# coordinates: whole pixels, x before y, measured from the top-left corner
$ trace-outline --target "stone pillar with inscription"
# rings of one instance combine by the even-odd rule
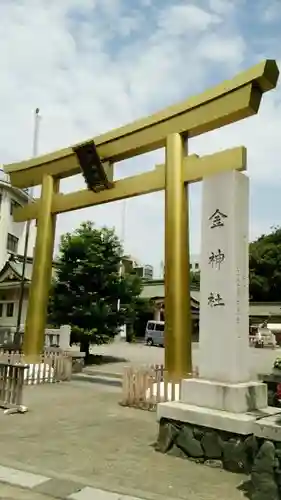
[[[245,174],[235,171],[230,171],[207,177],[203,181],[200,302],[199,358],[199,378],[182,380],[180,402],[159,404],[157,410],[159,419],[164,417],[242,434],[250,434],[256,417],[256,411],[267,408],[267,388],[265,384],[250,380],[249,357],[249,312],[248,271],[249,179]]]
[[[206,178],[203,182],[201,254],[200,305],[200,332],[199,336],[200,344],[199,372],[201,378],[230,383],[248,382],[250,378],[249,367],[249,293],[248,289],[249,235],[249,179],[245,174],[235,171],[231,171]]]

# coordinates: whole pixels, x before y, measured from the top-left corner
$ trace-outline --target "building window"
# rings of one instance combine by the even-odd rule
[[[19,238],[9,233],[8,232],[7,241],[7,250],[14,253],[17,253],[18,249]]]
[[[199,268],[199,264],[197,261],[195,264],[195,269],[198,270]]]
[[[3,315],[3,303],[0,303],[0,317],[4,316]]]
[[[6,309],[6,313],[7,317],[13,317],[14,313],[14,303],[7,303]]]
[[[11,200],[10,207],[10,215],[13,215],[15,207],[16,208],[21,207],[21,205],[17,202],[15,200]]]

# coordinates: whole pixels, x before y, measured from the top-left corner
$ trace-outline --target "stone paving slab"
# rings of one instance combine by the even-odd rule
[[[119,494],[111,492],[107,492],[103,490],[100,490],[89,487],[85,487],[87,488],[83,488],[80,492],[70,495],[69,499],[74,500],[94,500],[92,499],[99,500],[141,500],[140,498],[128,496],[119,495]]]
[[[7,467],[0,466],[0,481],[19,486],[33,488],[49,480],[49,478],[41,475],[23,471]]]
[[[0,467],[0,493],[1,491],[1,487],[7,488],[8,485],[29,489],[30,493],[41,494],[54,498],[69,500],[144,500],[139,498],[125,495],[121,495],[118,493],[107,491],[75,483],[75,482],[49,478],[36,474],[8,467]]]
[[[238,487],[246,478],[174,457],[155,453],[152,445],[156,438],[158,430],[155,413],[121,407],[118,403],[121,396],[121,389],[80,382],[49,384],[24,388],[24,403],[30,408],[27,414],[5,415],[0,410],[0,439],[2,452],[0,462],[3,467],[10,467],[49,478],[49,482],[38,483],[33,489],[34,493],[56,495],[54,490],[61,491],[59,498],[66,498],[77,491],[81,485],[99,490],[110,490],[124,496],[149,500],[187,499],[192,500],[216,500],[221,497],[230,500],[240,500],[244,497]],[[73,486],[72,492],[67,486],[67,482]],[[64,480],[60,485],[53,480]]]
[[[145,500],[138,497],[134,497],[118,493],[82,485],[81,483],[77,483],[68,480],[44,477],[38,474],[34,474],[23,470],[16,469],[9,467],[0,467],[1,472],[0,487],[0,495],[3,490],[9,491],[9,486],[13,487],[12,492],[17,494],[16,486],[20,487],[21,492],[28,490],[31,499],[36,497],[40,498],[40,495],[45,495],[41,498],[47,498],[70,500]],[[3,497],[0,497],[0,500],[7,500]]]
[[[0,500],[51,500],[55,498],[43,494],[37,493],[32,490],[10,485],[8,484],[0,483]]]
[[[58,498],[72,498],[72,496],[84,489],[86,485],[79,482],[71,481],[61,478],[49,478],[47,481],[34,488],[34,491],[48,495],[53,497],[54,496]]]

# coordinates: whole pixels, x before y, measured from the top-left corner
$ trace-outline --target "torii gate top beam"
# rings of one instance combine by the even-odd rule
[[[279,74],[278,66],[274,60],[267,60],[259,64],[214,88],[155,114],[99,136],[94,139],[98,154],[102,161],[116,162],[164,147],[167,135],[176,132],[193,137],[239,120],[257,113],[263,93],[276,87]],[[67,148],[29,160],[4,166],[5,173],[10,174],[12,185],[21,188],[26,188],[35,185],[41,184],[43,175],[47,173],[58,178],[64,178],[81,172],[79,162],[74,149],[84,144],[91,143],[92,139]]]
[[[97,192],[87,189],[65,194],[61,193],[57,193],[53,195],[52,210],[53,214],[63,213],[84,208],[103,204],[132,197],[159,191],[165,189],[165,165],[158,165],[152,170],[144,173],[118,180],[113,183],[113,189],[104,189]],[[226,150],[214,154],[201,157],[194,155],[189,155],[184,158],[183,181],[188,183],[197,182],[207,175],[213,175],[222,171],[231,170],[246,170],[246,159],[247,155],[244,146]],[[32,203],[26,204],[25,206],[16,208],[13,212],[14,222],[22,222],[28,220],[37,219],[39,211],[40,200],[36,200]]]

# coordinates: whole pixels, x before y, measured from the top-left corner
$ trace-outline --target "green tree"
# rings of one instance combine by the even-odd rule
[[[92,222],[84,222],[72,234],[68,233],[62,236],[60,246],[55,277],[52,286],[49,307],[49,320],[53,325],[70,324],[73,328],[73,340],[80,341],[80,347],[88,356],[90,343],[100,344],[108,342],[115,337],[124,323],[132,322],[134,318],[134,304],[141,291],[141,280],[136,276],[128,275],[120,276],[120,262],[122,255],[122,247],[118,238],[113,230],[107,228],[97,229]]]
[[[264,301],[269,302],[280,301],[281,297],[281,228],[275,226],[270,233],[262,235],[250,244],[249,251],[250,256],[249,261],[249,278],[250,300],[255,301]]]
[[[259,237],[249,245],[249,293],[251,301],[256,301],[273,302],[281,300],[281,227],[273,227],[270,233],[264,234]],[[190,281],[191,285],[200,285],[200,272],[190,272]]]

